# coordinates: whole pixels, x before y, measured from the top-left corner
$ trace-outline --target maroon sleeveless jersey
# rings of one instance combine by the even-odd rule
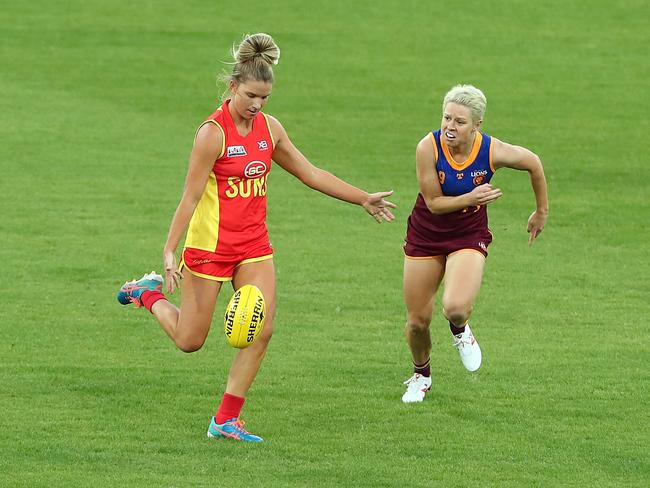
[[[445,256],[462,249],[473,249],[487,256],[487,247],[493,239],[488,227],[487,207],[478,205],[445,214],[433,214],[426,205],[423,195],[419,192],[412,212],[408,219],[407,232],[404,249],[405,254],[410,257],[420,257]],[[430,134],[435,149],[436,171],[443,194],[447,196],[456,196],[470,192],[477,186],[489,182],[494,172],[491,157],[491,137],[478,132],[468,159],[462,163],[456,163],[438,130]]]

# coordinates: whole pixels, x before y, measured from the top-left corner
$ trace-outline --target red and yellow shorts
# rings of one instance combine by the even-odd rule
[[[238,254],[230,254],[226,255],[192,248],[184,248],[180,265],[180,269],[186,267],[190,273],[196,276],[216,281],[232,281],[236,267],[245,264],[267,260],[273,258],[273,250],[269,242],[268,241],[257,246],[244,250]]]

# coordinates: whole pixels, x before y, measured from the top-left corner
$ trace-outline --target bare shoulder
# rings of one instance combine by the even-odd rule
[[[285,129],[277,118],[269,114],[265,113],[264,115],[266,116],[274,143],[274,147],[284,146],[284,142],[287,138]]]
[[[418,143],[416,149],[417,154],[422,154],[424,155],[429,154],[434,155],[434,148],[433,143],[429,134],[426,134]]]
[[[202,123],[197,130],[196,135],[196,140],[211,140],[215,138],[222,139],[224,135],[223,129],[219,123],[213,120],[207,120]]]
[[[491,141],[493,154],[498,154],[498,152],[505,150],[507,151],[508,149],[513,147],[514,146],[497,138],[493,136],[491,136]]]
[[[281,127],[281,125],[279,121],[276,117],[265,112],[264,114],[267,118],[268,119],[270,124],[273,125]]]
[[[418,143],[416,149],[416,158],[419,160],[427,160],[436,159],[436,149],[432,140],[430,134],[426,134]]]
[[[524,147],[511,144],[492,137],[492,157],[495,168],[508,167],[515,169],[526,169],[528,161],[531,159],[538,159],[537,156],[528,149]]]
[[[268,121],[274,140],[278,141],[281,137],[285,131],[283,126],[277,118],[269,114],[265,113],[265,115]]]
[[[205,151],[211,153],[221,154],[225,141],[225,135],[223,129],[216,121],[209,120],[202,123],[197,130],[194,141],[194,148],[200,151]]]

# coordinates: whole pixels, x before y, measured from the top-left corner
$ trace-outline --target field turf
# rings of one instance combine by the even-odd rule
[[[0,12],[0,102],[0,486],[7,487],[646,487],[650,478],[649,357],[650,215],[646,142],[648,131],[648,2],[640,1],[527,2],[328,1],[224,2],[5,1]],[[203,350],[189,355],[176,350],[146,312],[118,305],[114,295],[123,281],[161,267],[161,252],[171,217],[180,196],[194,132],[224,89],[214,84],[233,42],[259,30],[273,34],[283,52],[267,110],[282,122],[295,143],[314,163],[368,190],[394,189],[397,221],[379,226],[359,209],[314,193],[276,167],[270,176],[268,224],[276,255],[279,300],[274,340],[242,414],[250,429],[267,440],[256,446],[206,440],[205,430],[223,389],[233,352],[224,340],[220,318],[230,291],[220,297],[211,334]],[[484,352],[484,367],[474,376],[463,370],[438,307],[432,325],[433,387],[424,404],[402,405],[403,382],[410,374],[410,356],[403,337],[404,311],[401,295],[402,250],[405,222],[417,193],[414,165],[415,144],[427,131],[438,127],[443,93],[458,82],[477,84],[489,97],[484,131],[537,152],[545,164],[551,204],[547,229],[530,249],[524,225],[535,205],[526,174],[503,170],[493,178],[505,195],[489,209],[494,240],[472,324]]]

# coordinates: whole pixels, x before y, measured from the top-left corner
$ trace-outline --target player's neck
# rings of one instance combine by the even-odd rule
[[[245,137],[249,133],[251,132],[253,123],[253,119],[248,119],[241,116],[234,108],[230,103],[228,108],[231,118],[237,131],[240,135]]]
[[[237,130],[240,135],[245,137],[247,135],[252,131],[253,120],[249,119],[239,118],[239,120],[233,118],[233,121]]]
[[[464,161],[468,158],[474,144],[475,139],[475,135],[466,142],[463,142],[453,147],[448,146],[450,153],[456,161]]]

